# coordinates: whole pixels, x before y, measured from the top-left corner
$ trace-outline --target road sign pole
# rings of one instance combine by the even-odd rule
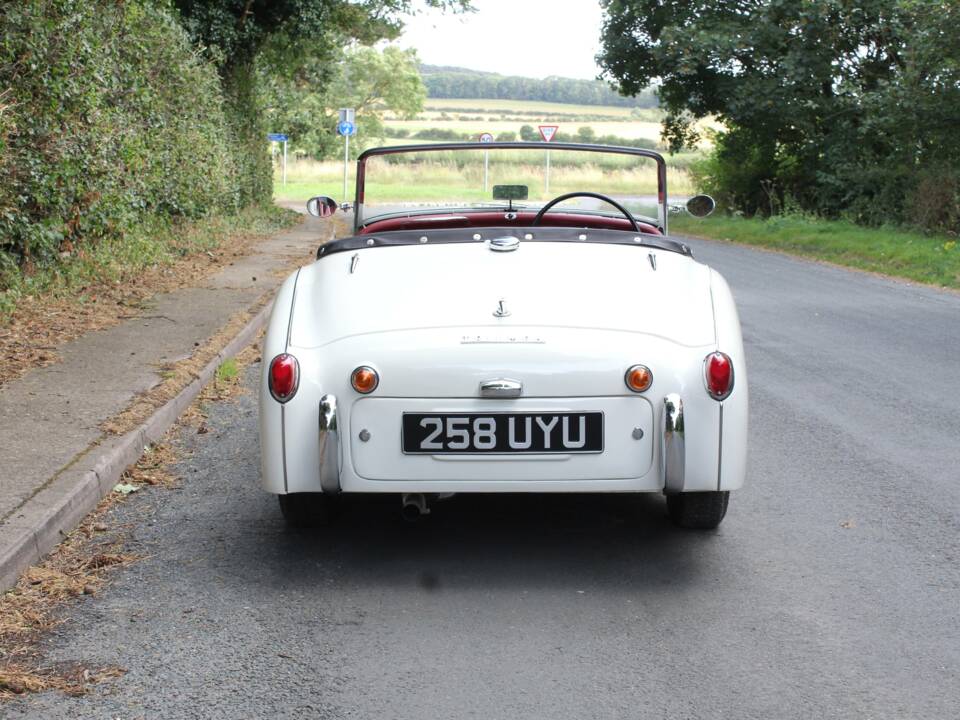
[[[489,155],[487,150],[485,149],[484,155],[483,193],[486,194],[488,187],[489,163]],[[482,132],[478,138],[479,142],[483,144],[493,142],[495,137],[489,132]]]
[[[347,202],[348,167],[349,163],[349,134],[344,135],[345,142],[344,161],[343,184],[343,198],[342,202]]]
[[[489,158],[489,152],[485,150],[484,155],[484,165],[483,186],[483,190],[485,196],[488,189],[488,180]]]
[[[549,195],[550,187],[550,152],[548,149],[546,152],[545,175],[545,194]]]
[[[287,140],[283,140],[283,145],[282,170],[282,184],[284,188],[286,186],[287,172]]]

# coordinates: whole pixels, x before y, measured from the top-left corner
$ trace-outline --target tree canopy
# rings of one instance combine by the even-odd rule
[[[322,58],[335,63],[339,50],[353,41],[368,45],[380,40],[394,38],[399,34],[404,16],[416,11],[414,0],[171,0],[188,32],[219,66],[226,102],[226,109],[239,143],[243,145],[241,175],[247,181],[242,184],[242,204],[267,201],[271,194],[271,168],[264,138],[266,129],[261,92],[256,80],[256,67],[267,65],[278,75],[295,73],[305,60]],[[422,0],[422,6],[460,10],[469,8],[469,0]]]
[[[408,0],[173,0],[187,28],[196,40],[205,46],[218,49],[226,63],[251,61],[267,45],[295,50],[304,42],[314,45],[323,38],[352,39],[367,44],[397,37],[402,27],[402,17],[414,11],[414,2]],[[423,0],[422,5],[435,8],[469,9],[469,0]]]
[[[389,110],[402,117],[412,117],[422,110],[426,92],[417,69],[418,63],[415,51],[387,45],[383,50],[355,45],[331,55],[326,47],[320,47],[300,59],[298,68],[289,75],[276,74],[267,66],[260,69],[260,80],[264,89],[264,98],[271,128],[292,134],[293,149],[320,158],[341,149],[334,131],[338,107],[351,107],[356,110],[358,123],[365,139],[383,135],[381,117],[384,110]]]
[[[666,114],[665,135],[674,150],[698,140],[692,120],[714,115],[724,123],[713,160],[705,169],[705,180],[733,206],[750,212],[775,210],[786,201],[829,215],[847,213],[863,221],[911,220],[932,227],[957,227],[960,145],[960,7],[956,2],[921,0],[603,0],[605,15],[600,64],[628,95],[655,83]]]

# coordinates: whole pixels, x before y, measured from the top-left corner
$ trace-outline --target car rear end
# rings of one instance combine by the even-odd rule
[[[264,487],[273,493],[638,492],[704,492],[734,489],[743,483],[746,439],[746,388],[739,328],[727,286],[717,274],[680,253],[629,246],[539,242],[522,244],[514,253],[494,252],[484,243],[369,248],[324,258],[283,286],[265,344],[261,429]],[[271,372],[289,384],[291,370],[273,362],[279,355],[296,359],[296,390],[278,400]],[[725,360],[729,387],[721,387]]]

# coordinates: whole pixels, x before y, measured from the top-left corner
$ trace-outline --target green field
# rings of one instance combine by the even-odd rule
[[[487,131],[495,136],[510,131],[519,137],[520,128],[524,125],[557,124],[562,133],[573,135],[582,127],[590,127],[598,136],[611,135],[628,139],[642,139],[659,142],[663,112],[658,109],[638,109],[610,106],[599,106],[499,99],[433,99],[426,100],[424,109],[414,120],[403,120],[387,114],[384,125],[393,130],[404,129],[411,135],[426,129],[441,129],[477,136]],[[705,128],[717,127],[714,121],[702,121],[701,126]]]
[[[511,156],[521,154],[510,151],[499,161],[491,160],[487,187],[496,184],[523,184],[529,187],[530,201],[542,201],[573,190],[588,190],[615,195],[655,194],[657,190],[655,167],[651,161],[626,165],[632,158],[609,157],[608,163],[575,163],[562,152],[552,154],[554,163],[551,169],[549,194],[545,189],[544,166],[531,163],[529,152],[524,160]],[[482,202],[492,200],[491,191],[483,192],[481,153],[463,153],[459,155],[475,156],[476,162],[465,162],[453,153],[442,153],[446,158],[403,165],[376,160],[368,166],[366,194],[368,202],[415,201],[433,202],[452,201]],[[279,170],[275,175],[274,195],[278,200],[303,201],[315,195],[327,195],[343,201],[343,162],[301,160],[292,162],[288,167],[286,187],[282,184]],[[685,195],[692,193],[693,189],[685,168],[668,168],[668,185],[673,194]],[[354,168],[351,163],[348,178],[348,200],[354,192]]]
[[[557,124],[562,132],[574,134],[582,127],[589,126],[600,136],[610,134],[626,138],[642,138],[659,142],[661,127],[659,122],[623,121],[552,122],[549,117],[540,122],[528,119],[518,120],[444,120],[437,118],[406,121],[392,120],[384,122],[386,127],[398,129],[403,128],[409,131],[411,135],[420,130],[431,128],[451,130],[478,136],[485,131],[496,135],[505,132],[514,132],[519,137],[520,128],[524,125]]]
[[[664,113],[658,109],[635,109],[624,107],[570,104],[520,100],[498,99],[442,99],[434,98],[426,100],[423,115],[428,116],[442,112],[470,114],[487,114],[492,116],[504,114],[519,114],[541,117],[545,119],[551,117],[577,115],[604,116],[612,120],[629,119],[635,116],[647,121],[659,121]]]

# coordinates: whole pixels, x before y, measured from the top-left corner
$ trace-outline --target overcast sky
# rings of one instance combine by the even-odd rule
[[[457,66],[480,70],[538,78],[553,75],[577,78],[595,78],[600,71],[594,59],[598,52],[602,13],[597,0],[471,0],[476,12],[457,15],[429,10],[407,19],[405,32],[399,42],[402,47],[416,47],[422,63]]]

